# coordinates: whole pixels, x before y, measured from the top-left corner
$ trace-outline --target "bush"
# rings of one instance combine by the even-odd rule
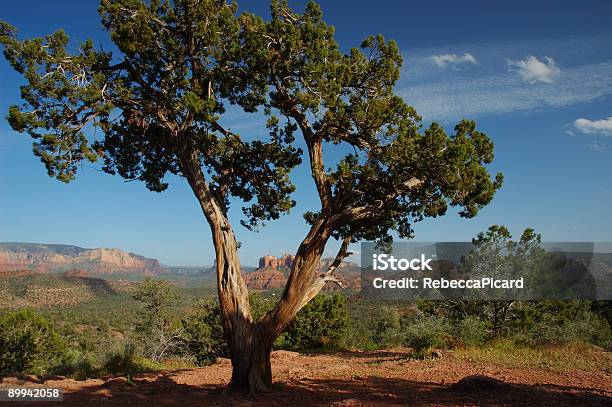
[[[0,318],[0,374],[21,373],[40,375],[52,373],[67,362],[68,355],[66,345],[60,336],[47,319],[29,310],[22,310],[9,313]]]
[[[139,334],[139,339],[145,355],[152,360],[159,362],[166,357],[176,353],[180,344],[179,340],[181,336],[179,321],[174,316],[173,310],[178,304],[178,294],[176,286],[165,280],[154,280],[147,277],[134,293],[133,298],[142,304],[136,329]]]
[[[167,367],[163,363],[147,358],[139,354],[136,346],[133,342],[127,341],[122,343],[118,343],[104,354],[100,371],[101,374],[126,375],[129,381],[134,374],[152,372],[163,370]]]
[[[373,338],[376,344],[383,347],[394,346],[402,343],[402,334],[400,329],[401,325],[401,317],[399,313],[396,309],[389,307],[382,307],[379,314],[375,320]]]
[[[64,365],[57,369],[56,373],[71,377],[78,380],[85,380],[89,378],[94,378],[99,376],[99,372],[96,367],[97,363],[93,356],[77,350],[70,350],[68,354],[67,360]]]
[[[489,323],[473,316],[468,316],[458,323],[454,328],[454,336],[460,343],[466,346],[479,346],[485,343],[488,338],[491,327]]]
[[[413,349],[415,357],[421,359],[431,355],[433,349],[448,348],[451,344],[450,327],[444,319],[432,317],[422,317],[408,323],[403,326],[402,331],[404,338],[404,345]]]
[[[130,376],[134,374],[137,370],[137,357],[135,344],[131,342],[124,342],[124,343],[116,345],[105,353],[103,357],[101,369],[104,374],[124,374]]]
[[[556,321],[544,320],[532,325],[529,330],[518,332],[512,337],[515,343],[521,345],[566,344],[573,342],[582,342],[596,345],[608,350],[612,349],[612,331],[609,324],[605,318],[591,312],[587,312],[571,320],[566,320],[560,323]]]
[[[345,297],[339,294],[332,295],[318,295],[299,312],[291,325],[279,342],[279,347],[297,351],[305,351],[321,349],[333,349],[343,347],[349,324],[349,316]]]
[[[195,303],[193,307],[181,321],[182,333],[181,342],[181,346],[186,354],[194,359],[196,364],[200,366],[213,364],[218,357],[225,357],[229,356],[229,350],[223,335],[223,330],[220,321],[220,315],[219,306],[208,301],[200,301]]]

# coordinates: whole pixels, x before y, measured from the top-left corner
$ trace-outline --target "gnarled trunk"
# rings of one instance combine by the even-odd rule
[[[250,308],[248,290],[240,272],[240,264],[237,252],[238,248],[234,233],[224,212],[212,194],[201,170],[196,150],[184,149],[180,155],[181,169],[199,202],[210,227],[214,244],[216,261],[217,285],[222,325],[230,348],[232,365],[232,377],[228,387],[228,391],[249,391],[253,393],[265,392],[270,389],[272,379],[270,359],[271,346],[275,338],[260,325],[253,323]]]
[[[232,367],[232,377],[228,387],[228,391],[248,391],[252,394],[266,393],[270,391],[272,383],[272,375],[270,357],[273,344],[275,340],[287,327],[293,320],[300,309],[318,293],[325,283],[319,284],[319,277],[315,274],[319,267],[321,255],[326,241],[326,235],[321,235],[301,245],[293,264],[290,280],[287,284],[284,294],[274,309],[263,317],[260,321],[241,327],[236,327],[229,333]]]
[[[271,388],[272,378],[270,355],[274,340],[282,333],[295,317],[299,310],[311,300],[321,290],[326,280],[316,274],[324,248],[330,235],[330,231],[326,224],[326,219],[319,220],[312,228],[298,249],[287,284],[282,297],[276,307],[260,321],[254,323],[252,319],[247,288],[240,271],[240,264],[237,252],[238,248],[234,233],[223,209],[214,197],[203,175],[196,151],[186,148],[179,153],[181,168],[200,204],[211,230],[215,249],[218,292],[222,324],[231,351],[232,377],[227,390],[232,391],[248,391],[252,394],[268,392]]]
[[[271,362],[270,359],[272,344],[274,340],[269,334],[262,335],[259,324],[252,324],[249,333],[245,334],[232,333],[231,347],[232,376],[228,388],[229,391],[236,391],[249,392],[253,394],[267,393],[271,390],[272,380]]]

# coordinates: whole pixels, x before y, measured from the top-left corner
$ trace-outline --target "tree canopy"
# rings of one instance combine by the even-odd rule
[[[236,4],[220,0],[102,0],[99,8],[102,24],[116,47],[116,52],[106,51],[87,40],[74,51],[67,35],[61,30],[41,38],[18,40],[14,26],[0,22],[0,39],[6,59],[27,81],[21,88],[22,105],[10,106],[8,120],[14,130],[28,133],[34,140],[34,152],[43,162],[49,175],[69,183],[83,162],[101,161],[105,172],[145,183],[148,189],[159,192],[168,188],[167,173],[186,178],[211,228],[215,250],[222,324],[232,352],[232,384],[260,390],[272,383],[269,354],[273,341],[328,281],[339,282],[333,273],[347,253],[349,243],[364,239],[390,243],[394,230],[401,237],[413,237],[412,225],[422,219],[444,215],[449,207],[457,207],[462,217],[472,217],[492,199],[503,180],[501,174],[492,177],[486,168],[493,160],[493,142],[469,120],[461,120],[449,135],[437,122],[425,127],[416,111],[394,91],[403,59],[396,43],[379,35],[366,38],[359,46],[343,52],[334,38],[334,28],[324,22],[320,6],[311,1],[301,14],[290,9],[286,0],[272,0],[270,20],[245,12],[239,13]],[[321,205],[317,210],[303,214],[310,228],[296,253],[286,287],[276,307],[257,321],[253,320],[238,257],[238,246],[227,212],[230,204],[243,200],[243,226],[252,229],[289,211],[295,204],[290,194],[296,189],[289,174],[304,158],[308,162]],[[267,116],[267,137],[244,137],[223,127],[221,120],[228,105]],[[320,259],[330,237],[343,240],[339,252],[327,271],[319,273]],[[328,161],[335,144],[350,152],[340,160]],[[304,151],[298,147],[297,133],[303,138]]]
[[[69,53],[69,37],[61,30],[41,38],[19,41],[12,26],[2,22],[0,36],[6,58],[28,81],[21,89],[23,105],[10,107],[8,121],[16,131],[27,132],[34,138],[34,153],[41,158],[49,174],[67,183],[75,177],[80,162],[102,160],[104,171],[144,182],[152,191],[163,191],[169,185],[163,180],[166,173],[182,174],[176,153],[187,145],[197,151],[200,163],[210,176],[208,182],[219,203],[226,208],[231,195],[252,204],[246,207],[244,225],[251,228],[263,220],[276,218],[296,204],[289,196],[295,189],[288,172],[300,163],[302,151],[294,145],[294,133],[299,127],[307,145],[313,175],[322,204],[321,212],[304,215],[311,224],[320,215],[334,213],[336,237],[351,235],[353,240],[389,238],[389,230],[397,230],[402,237],[412,236],[411,224],[426,217],[444,215],[449,205],[460,207],[460,216],[471,217],[491,200],[502,179],[500,173],[492,181],[484,165],[493,161],[493,143],[468,120],[459,122],[450,136],[435,122],[422,131],[421,118],[393,89],[401,71],[402,57],[396,43],[372,35],[345,55],[334,40],[334,29],[323,21],[319,6],[311,1],[302,15],[291,11],[284,1],[272,1],[270,22],[249,13],[237,14],[237,6],[220,0],[163,2],[159,1],[103,0],[99,10],[103,25],[120,52],[98,50],[90,39],[81,44],[77,53]],[[228,103],[238,104],[247,111],[263,110],[268,116],[269,139],[247,142],[218,123]],[[323,145],[347,143],[355,150],[332,167],[324,166]],[[90,139],[95,127],[102,133],[101,139]]]

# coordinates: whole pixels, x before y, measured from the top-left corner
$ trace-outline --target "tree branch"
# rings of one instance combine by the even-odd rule
[[[325,273],[321,275],[324,284],[327,282],[333,282],[337,284],[342,289],[346,288],[343,283],[340,279],[333,275],[334,271],[339,267],[344,259],[352,254],[352,252],[348,252],[348,248],[351,240],[351,236],[348,236],[343,239],[343,242],[334,260],[328,268],[328,269]]]
[[[311,171],[322,206],[322,212],[327,213],[331,210],[332,204],[332,190],[326,174],[323,160],[322,141],[322,137],[320,133],[315,133],[312,128],[305,114],[298,108],[297,103],[277,76],[273,68],[272,70],[274,77],[274,84],[277,90],[282,96],[286,103],[285,109],[287,115],[293,118],[297,123],[301,130],[307,145],[311,167]]]
[[[413,177],[412,177],[400,185],[394,192],[381,197],[373,202],[373,204],[356,207],[349,207],[340,212],[333,215],[329,218],[328,224],[330,228],[335,229],[341,226],[358,222],[368,218],[376,213],[384,204],[384,203],[397,197],[422,184],[423,180]]]
[[[320,134],[313,131],[304,113],[299,110],[296,105],[290,109],[289,114],[298,124],[304,136],[307,145],[311,167],[311,171],[320,199],[322,207],[322,212],[329,212],[332,205],[332,195],[331,186],[327,178],[324,165],[323,159],[322,138]]]

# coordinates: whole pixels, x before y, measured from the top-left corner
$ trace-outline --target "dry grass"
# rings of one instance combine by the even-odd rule
[[[456,358],[476,363],[491,363],[506,367],[537,368],[560,372],[574,371],[578,370],[608,373],[612,373],[612,353],[580,343],[575,343],[564,345],[539,346],[535,347],[514,345],[511,340],[499,340],[477,348],[457,349],[454,353]]]

